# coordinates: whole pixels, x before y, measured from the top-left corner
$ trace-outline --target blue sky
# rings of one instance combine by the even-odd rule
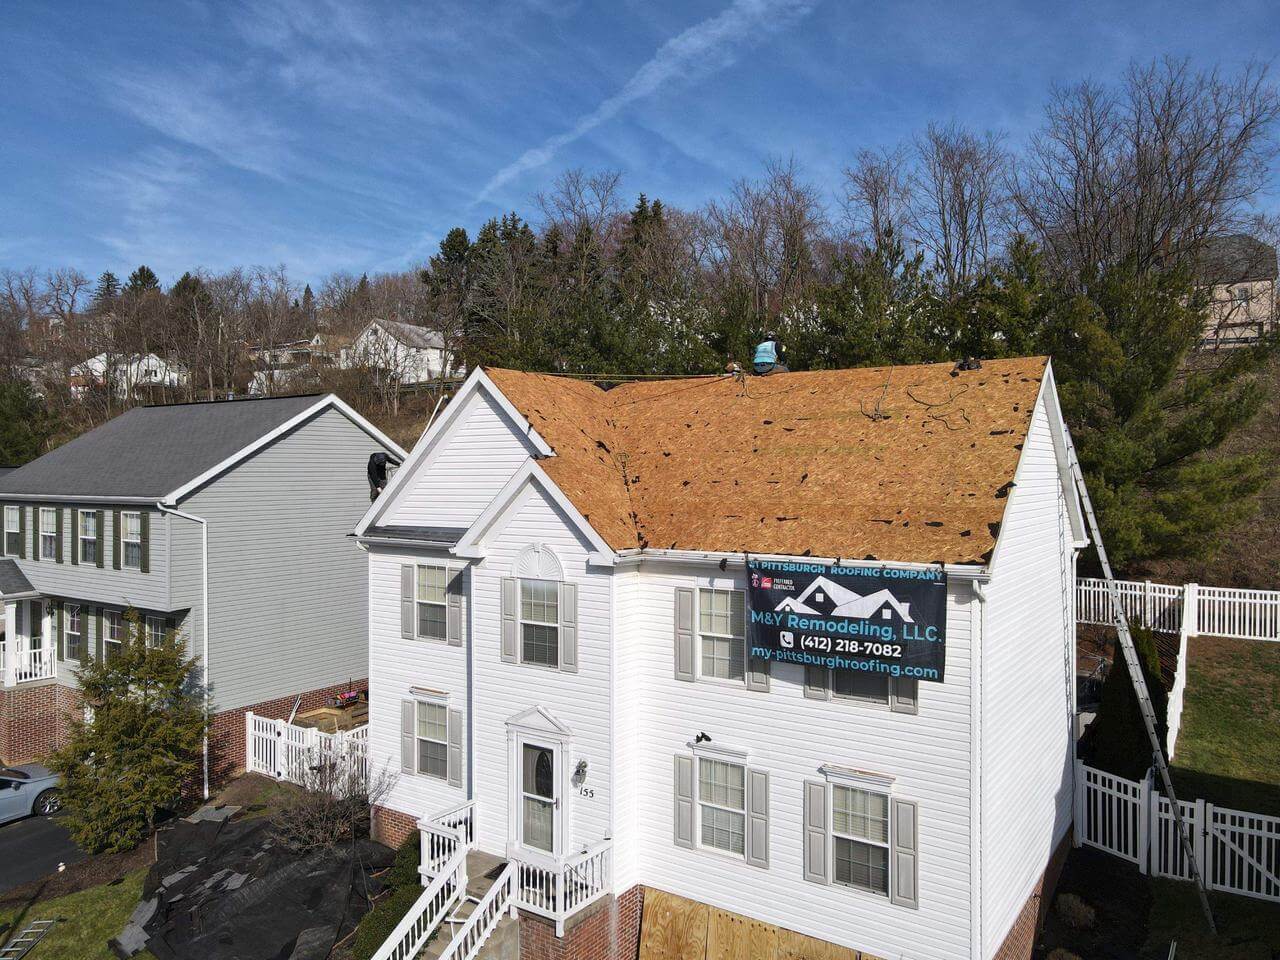
[[[686,0],[682,2],[499,0],[483,3],[356,4],[324,0],[255,0],[245,3],[170,0],[124,4],[14,3],[5,6],[0,76],[0,267],[73,265],[92,275],[148,263],[169,283],[186,268],[285,263],[301,281],[333,271],[395,270],[421,263],[451,226],[470,229],[509,208],[533,216],[532,197],[566,167],[619,169],[627,190],[691,208],[723,192],[738,177],[757,175],[769,156],[793,156],[811,180],[831,192],[856,149],[893,144],[937,119],[1004,131],[1015,146],[1035,128],[1050,84],[1116,77],[1129,61],[1170,53],[1230,68],[1280,49],[1280,6],[1270,2],[856,3],[839,0]]]

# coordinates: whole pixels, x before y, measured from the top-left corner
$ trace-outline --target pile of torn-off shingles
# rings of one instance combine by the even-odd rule
[[[349,933],[366,908],[366,894],[373,891],[372,871],[389,865],[390,851],[368,841],[295,855],[276,840],[269,819],[229,820],[234,808],[203,808],[198,814],[157,834],[158,856],[145,881],[142,900],[124,930],[110,945],[119,957],[130,957],[145,948],[159,960],[325,960],[338,940]]]

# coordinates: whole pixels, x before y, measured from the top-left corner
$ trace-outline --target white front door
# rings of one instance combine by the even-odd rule
[[[561,751],[553,744],[520,737],[517,742],[517,784],[516,797],[518,808],[515,812],[518,842],[524,847],[557,856],[562,848]]]

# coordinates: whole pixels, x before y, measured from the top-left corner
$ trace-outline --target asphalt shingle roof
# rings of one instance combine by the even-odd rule
[[[382,327],[387,333],[412,347],[425,349],[430,348],[439,349],[443,347],[443,340],[439,331],[429,329],[425,327],[400,321],[381,319],[372,321]]]
[[[417,541],[427,543],[439,543],[456,544],[466,532],[466,528],[427,527],[398,525],[380,525],[369,527],[365,532],[366,537],[373,538]]]
[[[1232,283],[1253,280],[1277,280],[1277,252],[1275,247],[1257,238],[1242,234],[1235,234],[1212,239],[1206,245],[1200,268],[1202,280],[1208,283]]]
[[[20,595],[33,592],[34,588],[13,559],[5,558],[0,560],[0,596],[5,597]]]
[[[318,395],[137,407],[0,478],[0,499],[9,494],[57,497],[147,498],[161,499],[319,402]]]

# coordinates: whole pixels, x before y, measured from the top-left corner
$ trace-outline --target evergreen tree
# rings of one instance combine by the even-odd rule
[[[44,403],[23,380],[12,380],[0,384],[0,466],[19,466],[45,453],[54,429],[54,421]]]
[[[184,789],[198,774],[201,742],[205,731],[202,688],[197,681],[197,663],[186,655],[186,641],[171,630],[157,645],[148,647],[145,628],[135,610],[126,612],[127,634],[118,651],[102,663],[90,659],[76,672],[81,692],[93,711],[89,721],[74,720],[70,740],[51,760],[51,767],[61,775],[66,826],[79,847],[91,853],[124,851],[133,848],[147,836],[162,812],[175,807]]]
[[[308,332],[312,332],[316,324],[317,314],[314,295],[309,283],[304,288],[299,307],[300,316]]]
[[[104,310],[111,307],[119,297],[122,289],[119,279],[110,271],[104,271],[98,279],[92,299],[92,304],[95,309]]]
[[[1132,780],[1141,780],[1155,760],[1127,666],[1115,641],[1113,663],[1104,685],[1099,713],[1090,733],[1090,765]],[[1163,746],[1166,741],[1167,692],[1162,682],[1159,652],[1153,632],[1134,623],[1129,626],[1157,720],[1157,736]]]
[[[125,287],[125,291],[132,294],[139,294],[160,289],[160,282],[155,273],[147,265],[141,265],[131,273]]]

